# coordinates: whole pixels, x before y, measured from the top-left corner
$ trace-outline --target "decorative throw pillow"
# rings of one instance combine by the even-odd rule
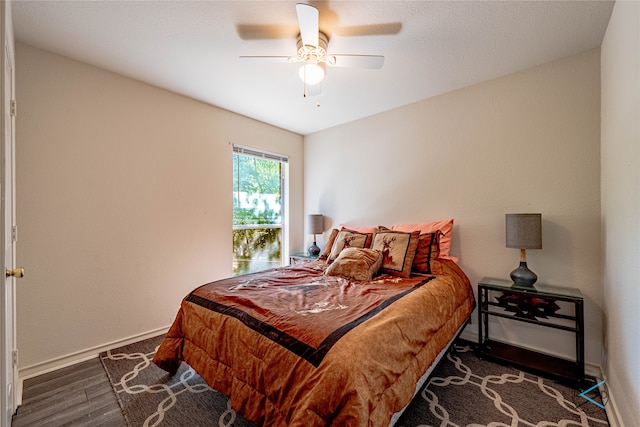
[[[320,252],[319,259],[322,260],[326,260],[329,256],[331,252],[334,241],[338,234],[339,230],[337,229],[332,229],[332,230],[321,253]]]
[[[444,259],[432,259],[430,263],[430,268],[431,270],[429,274],[440,275],[444,274],[444,269],[443,265],[446,263],[451,263],[448,265],[457,265],[452,261]]]
[[[370,235],[356,232],[342,228],[338,233],[333,243],[331,251],[327,261],[331,262],[335,260],[343,249],[351,247],[359,248],[363,248],[367,247],[368,241],[370,239]]]
[[[399,224],[391,226],[391,230],[409,232],[418,231],[423,234],[430,233],[439,233],[439,257],[456,261],[459,260],[455,257],[449,256],[449,254],[451,243],[454,220],[453,218],[451,219],[433,222],[414,224]]]
[[[419,231],[415,231],[410,233],[388,230],[381,230],[374,235],[372,244],[372,248],[380,251],[383,256],[383,260],[380,270],[385,273],[402,277],[410,277],[411,270],[416,252],[419,239]]]
[[[415,257],[413,261],[412,271],[430,274],[432,271],[431,262],[439,257],[438,237],[438,233],[426,233],[424,234],[420,234]]]
[[[345,248],[334,261],[325,271],[325,275],[336,275],[344,277],[348,279],[359,281],[364,281],[371,280],[373,276],[378,270],[382,262],[382,254],[378,251],[372,249],[360,248]]]

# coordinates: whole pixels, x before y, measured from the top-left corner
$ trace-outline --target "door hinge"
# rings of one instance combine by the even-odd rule
[[[15,117],[17,113],[17,105],[16,100],[11,100],[10,103],[10,115],[13,117]]]
[[[18,238],[18,227],[16,226],[12,226],[11,234],[11,238],[13,242],[17,242]]]
[[[14,366],[17,366],[18,364],[18,351],[16,348],[12,353],[12,361]]]

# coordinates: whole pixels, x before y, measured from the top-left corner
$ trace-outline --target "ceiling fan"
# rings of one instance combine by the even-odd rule
[[[319,12],[317,8],[309,4],[297,3],[296,8],[300,33],[297,38],[297,50],[295,56],[240,56],[241,60],[296,63],[303,64],[298,73],[305,84],[304,96],[307,96],[307,85],[312,86],[312,91],[319,94],[319,84],[325,76],[325,65],[333,67],[352,67],[374,69],[380,69],[384,63],[384,56],[376,55],[330,54],[328,50],[329,37],[319,29]]]

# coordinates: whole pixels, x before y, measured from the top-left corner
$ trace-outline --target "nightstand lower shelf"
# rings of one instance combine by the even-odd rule
[[[522,369],[531,371],[533,373],[552,377],[555,379],[567,382],[574,383],[578,382],[582,379],[577,372],[579,368],[576,362],[541,353],[531,350],[493,340],[485,340],[479,353],[479,357],[490,359],[509,364]]]
[[[480,357],[485,357],[504,362],[559,380],[579,384],[585,379],[584,364],[584,299],[578,289],[551,287],[537,284],[532,287],[522,287],[505,280],[483,278],[478,285],[478,312],[479,326],[478,353]],[[489,339],[489,317],[503,321],[514,321],[548,329],[554,329],[573,333],[575,340],[575,360],[569,360],[546,353],[530,350],[503,342]]]

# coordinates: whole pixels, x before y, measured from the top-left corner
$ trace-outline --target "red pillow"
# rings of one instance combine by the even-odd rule
[[[378,227],[355,227],[344,225],[340,225],[341,230],[342,229],[347,229],[361,233],[367,234],[371,234],[375,233],[378,229]]]
[[[419,241],[415,257],[413,263],[412,271],[428,274],[432,274],[432,269],[431,265],[433,260],[437,259],[439,256],[438,237],[439,233],[428,233],[420,234]]]
[[[391,230],[407,232],[419,231],[421,234],[434,233],[438,232],[439,236],[439,251],[440,253],[439,258],[450,259],[456,261],[457,257],[450,257],[449,253],[451,242],[454,218],[446,220],[426,223],[410,224],[399,224],[391,226]]]

